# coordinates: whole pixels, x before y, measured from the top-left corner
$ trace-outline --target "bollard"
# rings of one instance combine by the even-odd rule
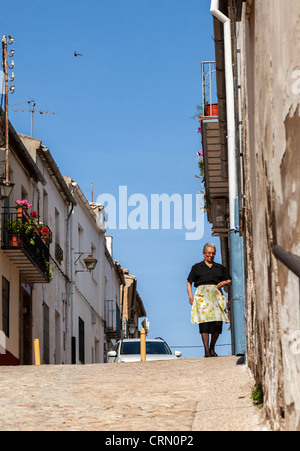
[[[140,341],[141,357],[141,361],[145,362],[146,360],[146,332],[144,328],[140,331]]]
[[[34,339],[34,347],[35,361],[35,365],[40,366],[41,364],[40,354],[40,350],[39,339]]]

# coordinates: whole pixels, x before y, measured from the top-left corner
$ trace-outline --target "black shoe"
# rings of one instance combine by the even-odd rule
[[[214,350],[210,349],[210,357],[218,357],[218,356],[215,352]]]

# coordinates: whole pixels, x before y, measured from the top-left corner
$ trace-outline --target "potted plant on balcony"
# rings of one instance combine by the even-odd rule
[[[50,244],[52,241],[52,234],[50,230],[46,227],[43,227],[41,231],[40,230],[41,236],[42,241],[46,244]]]
[[[22,222],[17,219],[13,219],[15,220],[8,220],[6,224],[6,229],[9,235],[9,240],[11,244],[9,244],[13,247],[20,247],[21,245],[21,236],[23,228]]]
[[[25,199],[23,200],[18,200],[15,202],[17,206],[17,214],[19,218],[22,218],[24,212],[28,212],[26,211],[32,207],[32,205]]]
[[[23,216],[22,220],[18,215],[15,219],[6,221],[6,229],[10,237],[10,241],[13,247],[19,247],[23,238],[24,244],[34,246],[36,244],[35,240],[37,233],[36,225],[33,220],[29,219]]]
[[[27,244],[30,244],[31,246],[35,246],[36,242],[35,241],[36,236],[38,235],[36,225],[34,221],[26,218],[22,223],[24,234],[24,238]]]

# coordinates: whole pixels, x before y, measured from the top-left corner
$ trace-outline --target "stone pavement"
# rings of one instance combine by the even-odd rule
[[[0,367],[0,431],[6,431],[131,431],[245,431],[268,430],[262,412],[252,405],[250,397],[254,384],[245,366],[236,365],[237,357],[221,357],[215,358],[179,359],[175,361],[161,361],[140,363],[72,366],[8,367]]]

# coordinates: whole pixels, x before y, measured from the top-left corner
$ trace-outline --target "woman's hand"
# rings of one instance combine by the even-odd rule
[[[187,290],[189,298],[189,302],[192,306],[193,305],[194,299],[192,291],[192,281],[188,281],[187,284]]]
[[[219,290],[225,286],[226,285],[231,285],[231,280],[227,280],[229,281],[223,281],[218,284],[217,287]]]
[[[219,289],[219,290],[225,286],[226,284],[223,282],[225,281],[221,282],[217,285],[217,289]]]

